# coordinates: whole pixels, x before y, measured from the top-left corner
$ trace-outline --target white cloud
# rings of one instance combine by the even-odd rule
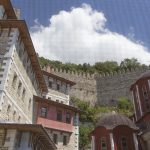
[[[86,62],[92,64],[99,61],[114,60],[119,62],[125,58],[130,58],[134,57],[139,59],[143,63],[149,63],[150,58],[150,54],[147,49],[139,42],[134,41],[120,34],[115,32],[111,32],[110,30],[106,28],[106,24],[107,20],[102,12],[97,11],[92,9],[89,5],[84,4],[79,8],[72,8],[69,12],[65,11],[60,11],[59,14],[52,16],[49,21],[49,25],[45,27],[45,26],[41,25],[37,19],[35,26],[31,30],[31,35],[34,44],[37,51],[40,55],[50,59],[59,60],[65,62],[83,63]]]

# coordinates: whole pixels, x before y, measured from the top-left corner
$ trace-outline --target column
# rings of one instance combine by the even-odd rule
[[[140,110],[141,117],[143,114],[142,109],[141,102],[140,98],[138,85],[136,85],[136,90],[138,99],[138,103]]]
[[[135,147],[135,150],[139,150],[138,145],[137,135],[134,133],[133,134],[134,143]]]
[[[114,145],[113,133],[110,133],[110,140],[111,146],[111,150],[115,150]]]
[[[92,136],[91,146],[91,150],[95,150],[95,138],[96,137]]]
[[[134,98],[134,94],[132,90],[132,97],[134,109],[136,121],[137,121],[137,115],[136,111],[135,100],[137,99]],[[135,121],[134,120],[134,122],[135,122]]]

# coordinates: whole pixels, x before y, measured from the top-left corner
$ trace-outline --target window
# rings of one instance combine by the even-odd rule
[[[43,96],[44,99],[46,99],[46,96]]]
[[[52,81],[49,81],[49,88],[52,88]]]
[[[47,108],[46,107],[42,107],[41,110],[41,117],[42,117],[46,118],[47,114]]]
[[[57,100],[55,101],[59,103],[59,100]]]
[[[121,147],[122,149],[120,150],[128,150],[127,145],[127,139],[124,137],[122,137],[121,140]]]
[[[16,138],[16,147],[20,147],[21,143],[22,136],[22,132],[20,131],[18,131]]]
[[[31,98],[29,99],[28,110],[32,109],[31,108]]]
[[[63,136],[63,145],[67,145],[67,136]]]
[[[57,134],[53,134],[53,142],[56,144],[58,144],[58,139]]]
[[[9,104],[7,108],[7,113],[11,112],[10,111],[11,106]]]
[[[66,114],[66,123],[70,123],[71,121],[71,115],[68,111]]]
[[[18,120],[19,123],[21,121],[21,117],[19,115]]]
[[[57,85],[57,89],[59,92],[60,88],[60,85],[58,83]]]
[[[22,84],[23,83],[19,82],[18,87],[18,94],[20,94],[20,92]]]
[[[17,75],[15,74],[13,78],[12,85],[15,89],[15,87],[17,79]]]
[[[14,111],[13,114],[13,120],[15,120],[16,115],[16,111]]]
[[[142,87],[143,97],[145,101],[148,101],[148,95],[147,91],[146,86],[144,86]]]
[[[24,87],[22,94],[22,100],[24,100],[26,92],[26,91]]]
[[[101,139],[101,150],[107,150],[107,146],[106,139],[107,138],[103,137]]]
[[[57,111],[57,121],[62,121],[62,111]]]

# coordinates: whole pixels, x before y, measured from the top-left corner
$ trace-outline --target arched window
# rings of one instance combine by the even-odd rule
[[[106,137],[101,137],[101,142],[100,140],[101,144],[101,150],[107,150],[107,146]]]
[[[127,139],[124,137],[122,137],[121,140],[121,150],[128,150]]]

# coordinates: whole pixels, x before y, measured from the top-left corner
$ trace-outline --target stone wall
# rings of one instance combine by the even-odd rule
[[[72,87],[70,94],[71,96],[76,97],[84,101],[90,102],[91,104],[108,105],[116,105],[117,100],[121,97],[127,97],[132,100],[131,95],[130,90],[129,90],[132,83],[135,82],[140,75],[150,69],[146,68],[148,69],[138,68],[131,70],[133,71],[126,70],[122,70],[119,72],[114,72],[110,74],[95,74],[89,75],[91,74],[85,74],[74,72],[68,72],[65,70],[60,70],[51,68],[51,72],[55,74],[65,78],[73,81],[76,82],[76,85]]]
[[[117,100],[121,97],[126,97],[131,100],[132,100],[132,95],[130,91],[130,86],[138,79],[141,74],[147,71],[147,69],[137,68],[137,69],[130,71],[123,71],[119,73],[109,74],[101,76],[102,75],[98,75],[95,77],[97,84],[97,100],[98,104],[103,105],[116,105]]]

